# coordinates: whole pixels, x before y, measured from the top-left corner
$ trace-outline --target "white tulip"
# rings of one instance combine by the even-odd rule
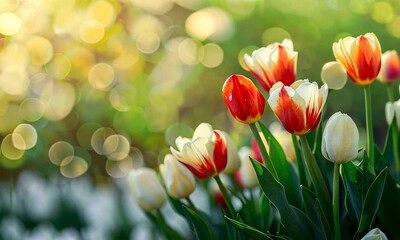
[[[321,73],[321,80],[325,83],[327,83],[329,89],[339,90],[343,88],[345,85],[347,81],[347,74],[346,70],[342,64],[336,61],[326,63],[322,68]]]
[[[159,209],[165,201],[167,196],[161,183],[158,178],[157,174],[153,169],[147,168],[138,168],[140,169],[135,169],[130,172],[128,178],[129,183],[134,197],[137,203],[140,207],[146,211],[151,211],[155,209]]]
[[[187,167],[186,167],[181,163],[171,154],[167,154],[164,159],[164,163],[160,165],[160,172],[162,176],[168,192],[170,196],[176,199],[185,198],[187,197],[195,190],[196,184],[194,176]]]
[[[356,158],[358,154],[359,137],[359,133],[356,125],[352,119],[346,114],[340,113],[342,112],[337,112],[330,117],[325,127],[322,138],[322,144],[321,148],[323,156],[328,160],[337,164],[345,163],[352,160]]]

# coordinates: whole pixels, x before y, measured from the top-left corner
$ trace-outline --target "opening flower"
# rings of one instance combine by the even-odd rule
[[[346,69],[347,73],[352,81],[357,84],[365,86],[371,84],[375,79],[380,71],[381,65],[381,47],[379,41],[374,33],[367,33],[356,38],[352,37],[348,37],[341,39],[336,43],[333,44],[333,51],[335,58],[336,56],[337,61],[341,62]]]
[[[274,43],[267,46],[254,51],[251,56],[245,54],[244,59],[245,64],[249,68],[250,72],[254,75],[260,84],[263,89],[270,92],[270,89],[275,83],[280,82],[287,86],[292,84],[295,80],[297,61],[298,53],[293,50],[293,42],[289,39],[284,39],[282,43]]]
[[[251,80],[246,77],[241,75],[233,74],[226,80],[223,86],[222,91],[222,95],[226,104],[234,118],[239,121],[246,124],[251,124],[257,122],[261,117],[263,113],[265,105],[265,100],[263,96]]]
[[[192,139],[178,137],[175,142],[176,144],[177,150],[171,147],[172,154],[192,172],[196,177],[203,179],[214,177],[224,170],[227,164],[228,159],[226,142],[223,137],[221,132],[217,130],[213,130],[210,124],[202,123],[196,129]]]
[[[280,82],[276,83],[270,90],[270,95],[268,102],[271,108],[286,130],[292,134],[303,135],[311,131],[317,127],[319,122],[322,109],[326,101],[328,90],[326,82],[319,90],[316,82],[311,83],[307,80],[298,80],[290,86],[285,86]]]

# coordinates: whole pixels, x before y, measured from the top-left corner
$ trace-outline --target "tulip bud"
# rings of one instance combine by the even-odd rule
[[[394,108],[394,103],[392,102],[387,102],[385,105],[385,117],[388,125],[390,126],[394,118],[395,111]]]
[[[336,61],[326,63],[322,68],[321,73],[321,78],[324,83],[327,83],[329,89],[339,90],[343,88],[345,85],[347,81],[347,74],[346,70],[342,64]]]
[[[378,228],[375,228],[371,230],[360,240],[388,240],[388,239],[384,233]]]
[[[257,122],[261,117],[263,113],[265,105],[265,100],[263,96],[251,80],[244,76],[234,74],[229,77],[225,82],[222,89],[222,95],[226,104],[228,107],[233,117],[240,122],[247,124],[251,124]]]
[[[389,126],[391,125],[393,120],[394,116],[396,116],[396,120],[397,126],[400,130],[400,100],[398,100],[394,102],[387,102],[385,106],[385,114],[386,120]]]
[[[170,196],[176,199],[185,198],[189,196],[195,189],[196,185],[194,175],[181,163],[171,154],[167,154],[164,159],[164,163],[159,166],[160,172],[162,176],[168,192]]]
[[[146,211],[151,211],[155,209],[159,209],[162,205],[166,199],[166,194],[163,187],[160,182],[155,171],[149,168],[140,168],[131,171],[128,177],[129,185],[130,183],[131,190],[136,201],[139,206]]]
[[[356,125],[352,119],[346,114],[340,113],[342,112],[337,112],[330,117],[326,125],[323,133],[321,150],[324,157],[328,160],[332,162],[337,164],[341,164],[352,160],[356,158],[358,154],[359,137],[359,133]]]
[[[223,169],[223,173],[228,174],[232,174],[239,168],[241,163],[238,155],[238,151],[236,146],[235,144],[229,135],[225,132],[221,132],[222,136],[222,137],[225,141],[227,146],[227,158],[228,156],[227,164],[224,170]]]
[[[397,79],[400,75],[400,60],[398,55],[396,51],[392,50],[393,51],[386,51],[386,52],[382,54],[382,64],[381,69],[377,77],[377,79],[383,83],[390,83],[396,81]]]

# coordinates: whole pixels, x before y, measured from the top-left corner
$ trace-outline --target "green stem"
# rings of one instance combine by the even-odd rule
[[[340,164],[334,164],[334,168],[333,185],[333,205],[334,225],[334,239],[336,240],[340,240],[340,226],[339,207],[339,174]]]
[[[260,150],[262,156],[265,163],[266,168],[267,168],[274,178],[278,179],[277,176],[276,172],[268,153],[267,154],[266,148],[263,141],[262,140],[259,132],[257,129],[257,128],[254,123],[253,124],[249,124],[251,130],[255,138]]]
[[[393,144],[393,150],[395,165],[397,182],[399,180],[400,168],[400,159],[398,147],[398,132],[397,119],[394,119],[395,123],[393,123],[391,124],[391,128]],[[387,88],[388,101],[390,102],[394,102],[394,96],[392,84],[386,84]]]
[[[314,156],[307,141],[307,139],[305,135],[300,136],[300,141],[302,146],[305,162],[312,182],[314,186],[317,198],[320,203],[326,218],[328,219],[332,219],[331,204],[330,205],[331,198],[326,183],[318,166]]]
[[[213,178],[215,179],[222,194],[227,204],[230,214],[233,219],[236,219],[236,212],[233,206],[228,193],[224,185],[223,184],[221,179],[219,175],[217,175]]]
[[[365,107],[366,120],[367,136],[367,147],[369,160],[372,167],[373,169],[374,167],[374,139],[373,135],[372,116],[371,93],[370,85],[368,85],[364,87]]]
[[[299,174],[300,179],[300,183],[304,186],[308,186],[307,178],[306,176],[304,164],[303,159],[301,156],[301,154],[299,148],[297,137],[296,135],[292,134],[292,142],[294,147],[296,158]]]
[[[394,100],[394,94],[392,86],[392,84],[388,83],[390,84],[386,84],[386,88],[388,97],[388,101],[393,102]]]
[[[200,215],[198,209],[197,208],[189,197],[187,197],[185,198],[188,203],[188,204],[192,209],[193,210]]]
[[[391,127],[393,143],[393,151],[395,164],[396,174],[397,181],[399,181],[400,177],[399,178],[400,170],[400,159],[398,145],[399,147],[398,138],[398,128],[396,123],[392,123]],[[395,121],[397,121],[396,119]]]

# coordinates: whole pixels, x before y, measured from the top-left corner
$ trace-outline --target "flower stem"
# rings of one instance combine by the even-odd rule
[[[339,174],[340,164],[334,164],[334,168],[333,185],[333,205],[334,225],[334,239],[336,240],[340,240],[340,226],[339,207]]]
[[[224,185],[223,184],[221,179],[219,175],[217,175],[213,178],[215,179],[222,194],[227,204],[230,214],[233,219],[236,219],[236,212],[233,206],[227,191]]]
[[[267,168],[274,178],[278,179],[277,176],[277,175],[271,160],[266,150],[266,148],[257,129],[257,128],[254,123],[253,124],[249,124],[251,130],[255,138],[260,150],[262,156],[265,163],[266,168]]]
[[[307,181],[303,159],[299,150],[299,147],[297,137],[296,135],[292,134],[292,144],[293,142],[296,158],[299,174],[300,179],[300,183],[305,186],[308,186]]]
[[[388,101],[393,102],[394,100],[394,95],[393,91],[392,84],[388,83],[390,84],[386,84],[386,88],[388,97]]]
[[[374,168],[374,139],[373,135],[372,116],[371,93],[371,92],[370,85],[368,85],[364,87],[365,107],[366,120],[367,136],[367,143],[368,155],[371,166]]]
[[[185,198],[188,203],[188,204],[192,209],[194,211],[200,215],[200,214],[197,208],[189,197],[187,197]]]
[[[391,124],[392,139],[393,145],[393,151],[395,164],[396,174],[396,180],[399,180],[400,168],[400,159],[398,147],[398,132],[397,119],[394,121],[396,122]],[[386,84],[387,88],[388,101],[390,102],[394,102],[394,95],[393,91],[392,84]]]
[[[313,155],[305,135],[300,135],[300,141],[302,146],[305,162],[312,182],[314,186],[317,198],[320,203],[326,218],[328,219],[332,219],[332,215],[330,201],[331,198],[325,181],[315,159],[314,155]]]

